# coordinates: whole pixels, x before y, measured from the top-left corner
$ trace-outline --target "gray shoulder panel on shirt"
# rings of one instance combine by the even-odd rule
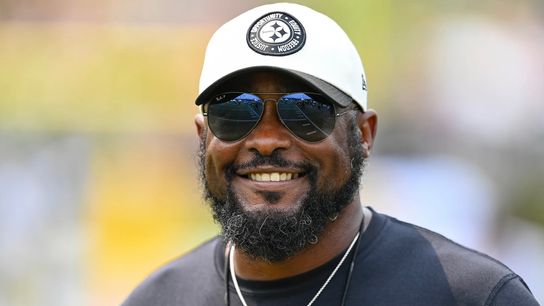
[[[539,306],[539,305],[535,298],[531,295],[527,293],[528,289],[527,286],[519,276],[515,275],[512,277],[505,278],[502,282],[497,285],[496,290],[493,291],[485,305],[486,306],[508,306],[512,305],[535,306]]]
[[[503,285],[515,279],[522,280],[515,273],[502,263],[485,254],[481,253],[458,244],[437,233],[416,226],[423,237],[428,240],[434,249],[442,266],[452,291],[459,305],[493,305],[488,302],[501,291]],[[522,281],[518,282],[523,285],[517,286],[519,294],[532,298],[532,295]]]

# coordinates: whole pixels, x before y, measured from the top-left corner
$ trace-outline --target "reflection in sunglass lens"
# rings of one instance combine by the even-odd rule
[[[277,102],[277,112],[280,120],[294,135],[306,141],[315,142],[325,139],[331,133],[334,128],[336,113],[333,105],[324,101],[322,95],[309,93],[293,93],[282,96]],[[235,141],[247,136],[258,123],[264,113],[264,103],[257,95],[246,93],[225,93],[216,97],[209,103],[207,108],[208,124],[215,136],[224,141]]]
[[[318,102],[321,97],[306,93],[297,93],[284,96],[278,101],[277,106],[278,115],[286,127],[295,135],[307,141],[314,142],[322,140],[328,136],[334,128],[335,120],[335,111],[333,105],[325,102]]]
[[[259,97],[251,94],[243,93],[228,93],[216,97],[209,105],[207,110],[208,116],[208,123],[211,130],[215,136],[224,141],[234,141],[244,137],[255,127],[263,113],[264,105]]]

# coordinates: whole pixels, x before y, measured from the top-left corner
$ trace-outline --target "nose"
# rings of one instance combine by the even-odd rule
[[[258,124],[254,129],[247,137],[244,144],[245,148],[250,151],[255,151],[264,156],[269,156],[276,150],[287,150],[292,144],[292,136],[285,126],[281,122],[277,114],[276,107],[276,103],[269,101],[265,103],[264,112],[261,119]]]

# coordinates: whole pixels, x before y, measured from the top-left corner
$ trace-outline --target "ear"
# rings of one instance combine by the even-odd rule
[[[199,113],[195,115],[195,119],[194,120],[198,137],[200,138],[198,139],[207,139],[205,138],[206,128],[206,123],[204,117],[201,113]]]
[[[357,123],[361,132],[362,141],[365,157],[368,157],[373,146],[376,134],[377,128],[377,122],[378,120],[376,112],[370,109],[364,112],[359,112],[357,115]]]

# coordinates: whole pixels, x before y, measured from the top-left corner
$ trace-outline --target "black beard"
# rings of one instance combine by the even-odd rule
[[[338,216],[342,209],[352,202],[360,183],[360,178],[364,169],[365,161],[359,133],[354,122],[350,122],[348,129],[348,141],[351,164],[351,172],[347,181],[341,186],[335,190],[317,187],[317,169],[309,163],[293,164],[281,158],[279,151],[275,151],[269,156],[263,156],[257,153],[250,163],[242,165],[228,165],[226,173],[227,189],[226,197],[221,198],[211,193],[205,178],[204,160],[205,154],[204,140],[201,139],[199,156],[200,164],[200,177],[204,193],[204,198],[210,203],[214,220],[220,224],[223,238],[227,241],[232,241],[238,250],[242,251],[250,257],[271,262],[279,262],[294,255],[309,245],[317,243],[320,235],[328,224]],[[253,167],[264,164],[280,167],[294,166],[303,169],[310,184],[310,190],[296,208],[288,211],[271,208],[263,211],[245,211],[232,188],[231,183],[237,169],[244,167]],[[281,198],[281,193],[267,192],[262,195],[269,203],[273,204]]]

